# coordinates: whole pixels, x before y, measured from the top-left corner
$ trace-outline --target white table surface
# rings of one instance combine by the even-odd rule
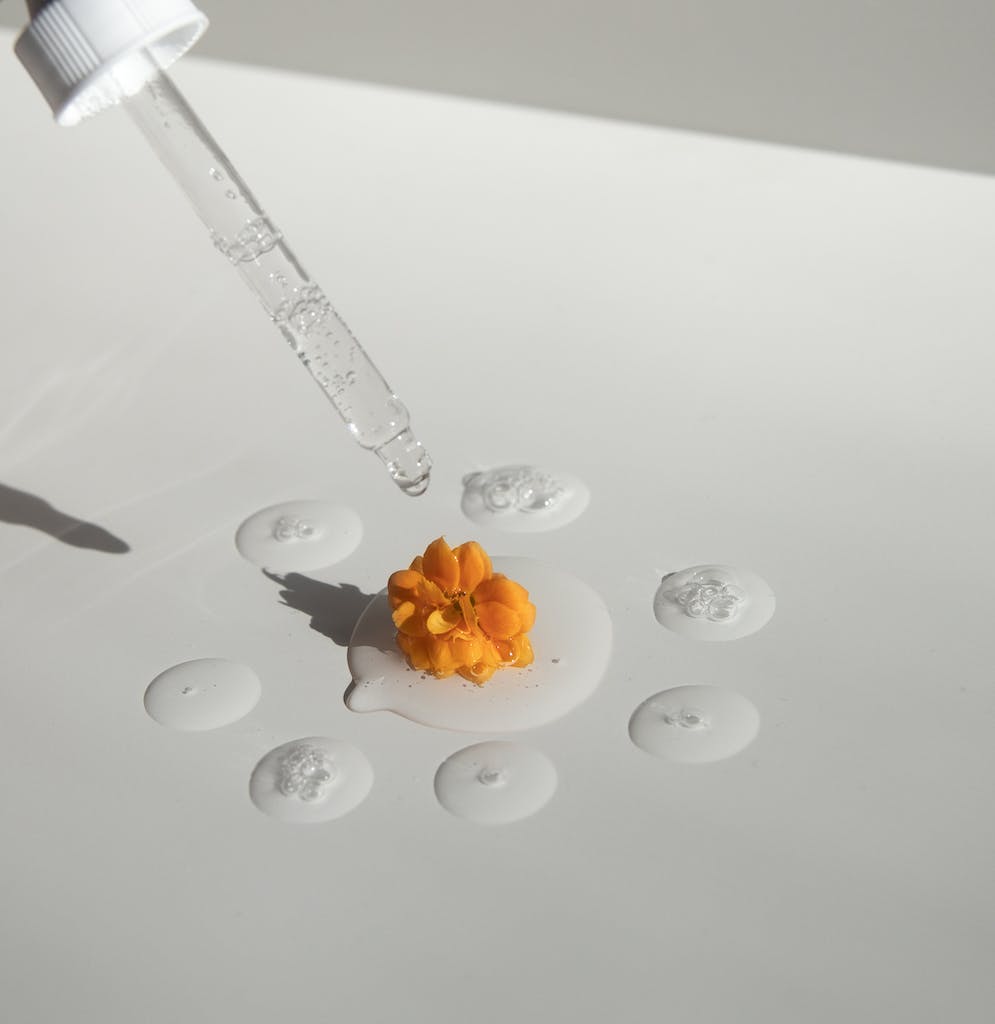
[[[73,129],[56,129],[9,48],[1,70],[5,338],[0,353],[0,483],[122,538],[126,555],[72,547],[31,526],[0,522],[0,793],[0,990],[11,1022],[346,1021],[679,1021],[693,1024],[990,1021],[994,1002],[992,575],[995,183],[989,179],[186,60],[174,76],[407,405],[437,465],[428,495],[412,501],[395,490],[375,458],[356,447],[120,110]],[[279,587],[234,552],[234,528],[262,506],[297,497],[347,501],[362,517],[366,536],[355,554],[314,578],[371,593],[436,535],[551,562],[586,579],[609,603],[616,633],[612,666],[595,696],[563,720],[517,737],[551,757],[561,780],[552,802],[533,818],[502,828],[477,827],[442,810],[430,785],[438,763],[475,738],[345,709],[346,652],[279,599]],[[346,818],[319,826],[289,826],[260,814],[248,799],[248,774],[272,746],[319,733],[363,748],[377,776],[370,798]],[[742,755],[711,765],[675,765],[646,756],[626,736],[629,713],[657,689],[708,682],[744,693],[761,711],[760,736]],[[754,637],[708,645],[663,630],[651,605],[661,574],[704,561],[736,564],[765,576],[778,596],[776,617]],[[574,472],[591,486],[588,512],[560,531],[519,536],[473,526],[459,512],[460,477],[474,468],[524,460]],[[195,657],[231,657],[260,673],[264,696],[248,718],[220,730],[189,735],[158,726],[141,706],[146,684],[165,667]]]

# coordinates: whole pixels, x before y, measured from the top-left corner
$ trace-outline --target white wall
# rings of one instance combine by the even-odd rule
[[[995,97],[995,2],[991,0],[642,0],[282,0],[200,0],[214,25],[197,49],[203,55],[465,95],[990,173],[995,172],[995,133],[991,132]],[[0,7],[0,24],[21,24],[24,4],[11,0]]]

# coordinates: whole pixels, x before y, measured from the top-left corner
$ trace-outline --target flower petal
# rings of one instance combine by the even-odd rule
[[[396,639],[399,648],[405,653],[409,666],[419,671],[428,671],[431,667],[425,638],[399,634]]]
[[[423,557],[423,573],[425,577],[439,586],[444,591],[451,592],[458,588],[460,573],[459,561],[442,536],[428,546]]]
[[[482,661],[474,664],[461,666],[458,670],[459,675],[479,686],[485,683],[489,680],[496,670],[496,666],[490,665]]]
[[[516,657],[513,666],[519,668],[524,667],[532,663],[534,659],[534,653],[529,638],[522,634],[511,639],[515,649]]]
[[[506,605],[497,601],[490,601],[476,604],[475,609],[480,627],[491,637],[507,639],[521,632],[521,620],[518,614]]]
[[[419,586],[424,581],[424,577],[420,573],[410,570],[401,570],[392,574],[388,580],[388,598],[392,607],[396,608],[400,603],[413,600]]]
[[[480,637],[469,637],[465,638],[458,638],[451,640],[451,648],[458,663],[464,667],[472,665],[484,657],[485,642]]]
[[[492,568],[490,559],[480,544],[474,541],[464,543],[452,550],[458,561],[460,572],[459,587],[469,595],[483,582],[492,575]]]
[[[461,612],[451,604],[433,611],[426,617],[425,626],[430,634],[437,635],[445,634],[460,625],[463,620]]]
[[[431,665],[431,670],[437,678],[445,678],[452,675],[456,671],[458,664],[455,658],[450,644],[445,640],[434,637],[430,637],[425,640]]]
[[[393,621],[398,630],[405,634],[415,637],[424,636],[426,632],[424,619],[418,612],[416,605],[410,601],[400,603],[392,614]]]
[[[521,633],[527,633],[534,625],[536,616],[536,610],[535,605],[527,601],[522,605],[520,605],[515,609],[521,621]]]
[[[484,602],[497,601],[516,611],[520,605],[528,604],[528,591],[518,583],[500,574],[495,574],[490,579],[483,582],[474,590],[473,596],[476,602]]]
[[[393,609],[405,601],[413,601],[417,605],[430,609],[441,606],[446,603],[446,598],[437,585],[415,570],[399,570],[391,575],[388,581],[388,599]]]
[[[494,649],[500,658],[501,664],[505,664],[510,665],[515,661],[517,656],[512,639],[493,639],[491,642]]]

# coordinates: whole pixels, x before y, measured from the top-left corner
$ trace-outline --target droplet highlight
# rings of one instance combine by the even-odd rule
[[[723,641],[741,638],[759,630],[772,618],[775,608],[775,597],[770,585],[756,573],[726,565],[700,565],[665,575],[654,597],[654,615],[660,624],[674,632],[705,641]]]
[[[206,658],[188,661],[169,668],[154,678],[145,691],[143,703],[149,716],[163,726],[184,731],[203,731],[222,727],[242,718],[254,708],[261,696],[261,683],[255,672],[245,665],[223,659]]]
[[[330,566],[344,559],[357,548],[362,537],[362,525],[358,514],[349,507],[320,501],[301,500],[288,502],[266,508],[249,517],[239,527],[235,537],[236,548],[243,557],[257,566],[280,572],[301,572]]]
[[[259,810],[282,821],[299,824],[319,823],[338,819],[354,809],[365,800],[371,790],[374,778],[372,767],[364,754],[351,744],[330,737],[307,737],[286,743],[273,749],[258,762],[250,778],[249,789],[250,798]]]
[[[501,825],[521,820],[535,814],[550,801],[557,787],[557,774],[553,764],[546,755],[525,745],[506,741],[486,741],[465,748],[451,755],[437,770],[434,781],[435,793],[440,805],[455,816],[484,825]]]
[[[751,744],[759,731],[760,715],[754,704],[744,696],[732,690],[708,685],[685,685],[661,691],[640,704],[630,718],[629,733],[634,744],[647,753],[671,761],[683,763],[708,763],[732,757]]]
[[[511,532],[541,532],[561,527],[578,518],[588,505],[590,494],[586,486],[574,476],[564,473],[554,473],[529,465],[510,465],[472,473],[463,478],[462,512],[471,520],[481,525],[493,526]]]
[[[441,680],[409,668],[394,641],[396,631],[385,591],[374,597],[358,620],[348,647],[348,662],[353,681],[346,693],[346,705],[355,712],[388,710],[427,726],[467,732],[512,732],[534,728],[567,715],[594,692],[603,678],[611,654],[612,630],[611,617],[602,599],[590,586],[573,575],[548,564],[521,557],[495,557],[493,569],[524,585],[537,609],[536,622],[529,634],[535,657],[533,664],[523,669],[503,668],[481,687],[458,676]]]

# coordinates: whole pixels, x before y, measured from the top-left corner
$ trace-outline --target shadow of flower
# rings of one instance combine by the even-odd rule
[[[284,605],[310,616],[310,628],[330,639],[339,646],[347,647],[356,624],[363,612],[376,595],[363,592],[355,585],[346,583],[334,584],[325,583],[297,573],[278,574],[263,569],[264,575],[282,588],[279,595]]]

